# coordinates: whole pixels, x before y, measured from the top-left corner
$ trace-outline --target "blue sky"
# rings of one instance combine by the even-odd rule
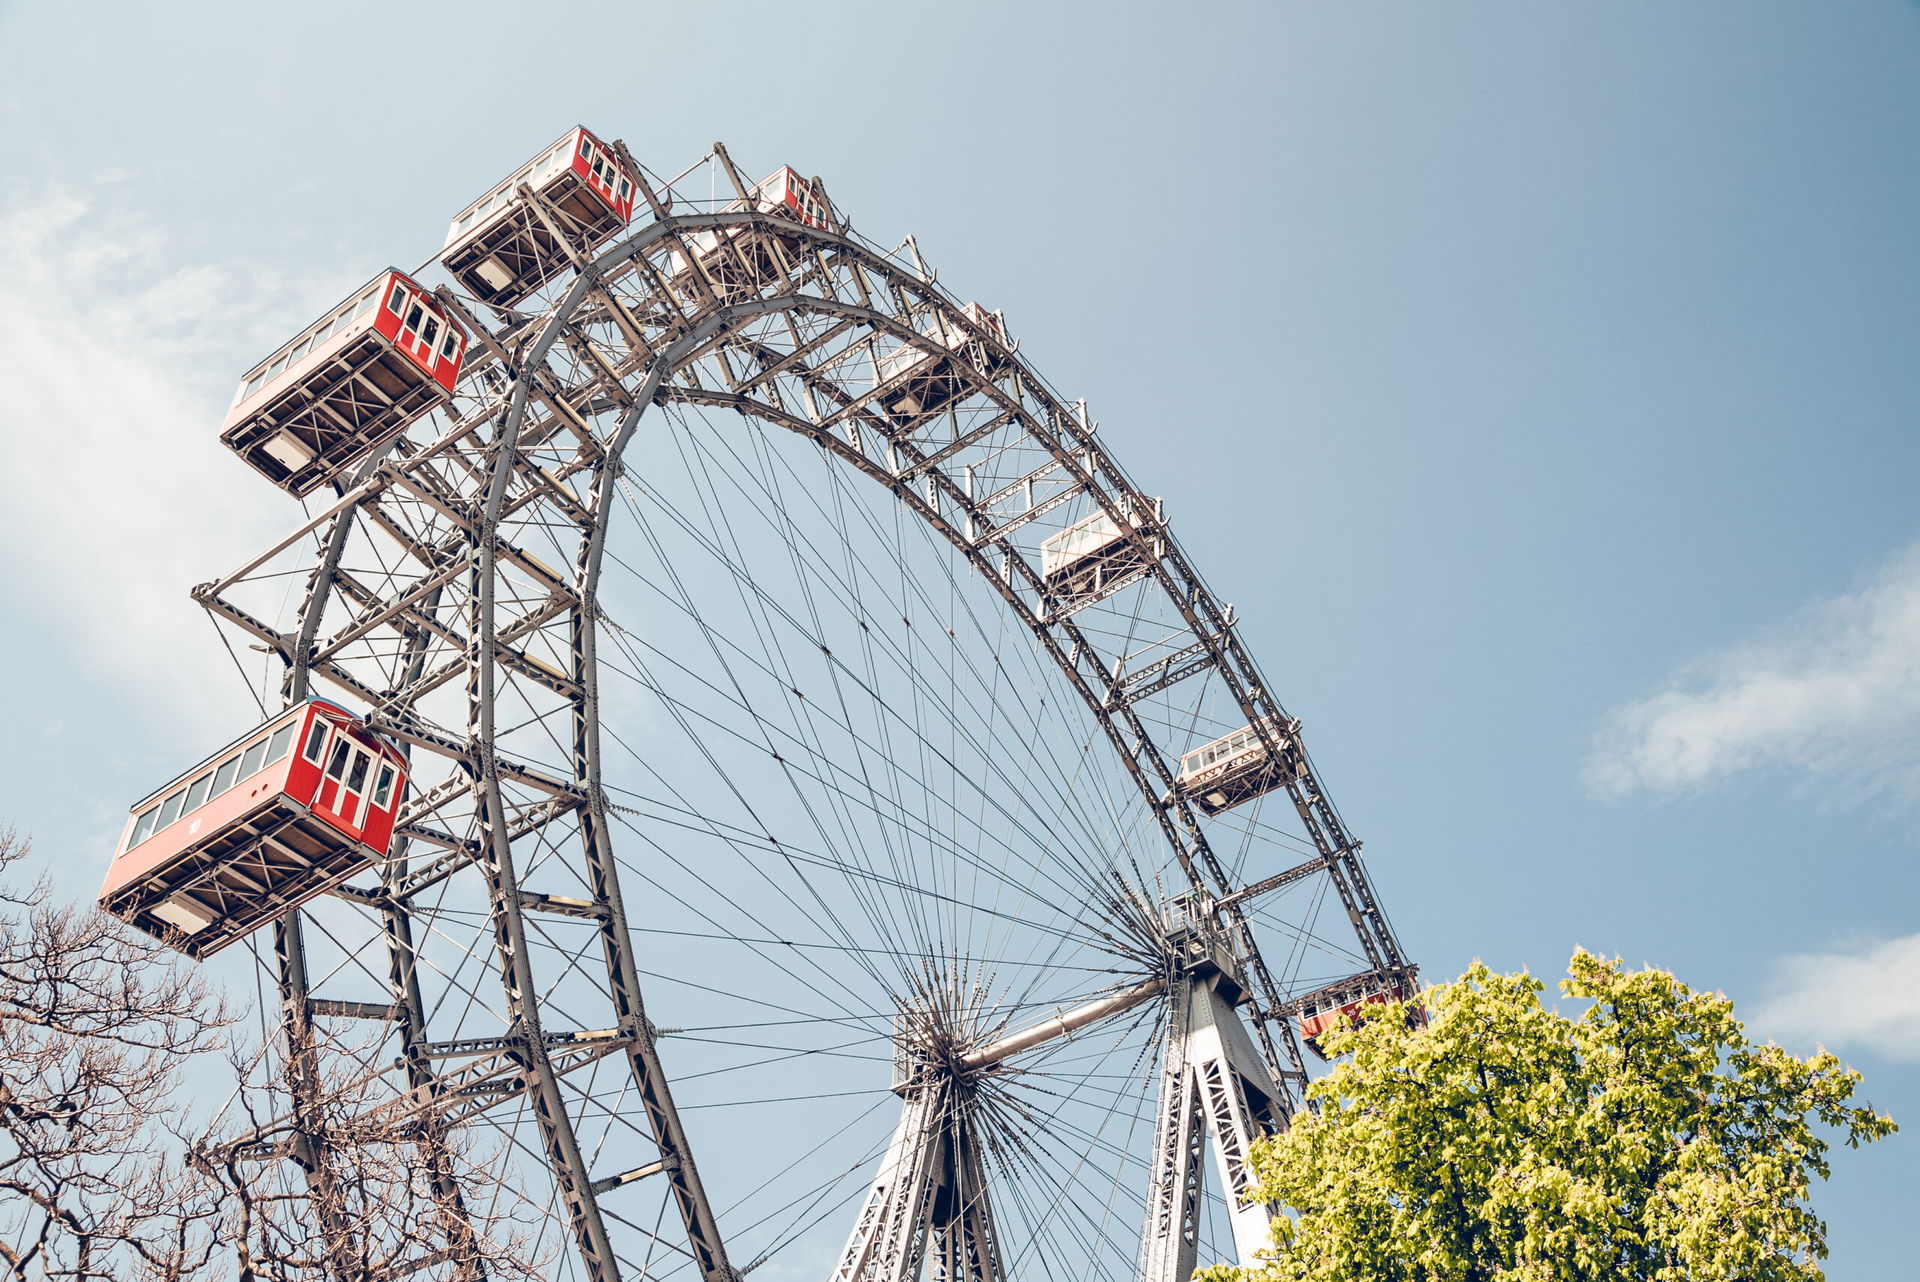
[[[1068,395],[1087,395],[1115,453],[1166,506],[1191,556],[1229,600],[1367,849],[1384,899],[1429,978],[1456,974],[1470,958],[1554,974],[1575,944],[1665,966],[1734,998],[1756,1031],[1803,1050],[1823,1041],[1865,1072],[1873,1102],[1920,1128],[1920,893],[1914,820],[1920,793],[1920,444],[1920,10],[1911,4],[1217,5],[1199,13],[1136,5],[723,5],[424,6],[62,5],[0,2],[0,650],[11,674],[3,815],[35,835],[63,891],[91,893],[126,802],[233,731],[252,705],[187,587],[229,569],[292,523],[291,508],[221,451],[213,436],[240,371],[379,266],[426,260],[451,213],[576,119],[673,173],[722,138],[747,169],[818,172],[863,233],[890,243],[911,230],[949,287],[1004,309],[1028,356]],[[1842,1160],[1825,1194],[1836,1280],[1888,1277],[1911,1258],[1901,1230],[1920,1166],[1911,1134]]]

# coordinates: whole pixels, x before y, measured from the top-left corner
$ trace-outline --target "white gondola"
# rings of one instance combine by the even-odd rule
[[[1159,538],[1150,529],[1158,523],[1159,502],[1155,499],[1153,520],[1137,509],[1127,513],[1123,522],[1102,509],[1045,539],[1040,546],[1042,576],[1048,591],[1054,596],[1076,604],[1089,602],[1139,577],[1150,568],[1159,555]]]
[[[881,407],[896,424],[910,426],[966,396],[972,385],[972,370],[962,368],[960,362],[991,375],[1004,367],[1011,346],[1002,315],[971,301],[960,310],[966,321],[960,324],[937,316],[923,324],[924,341],[902,341],[877,360]],[[981,334],[993,341],[976,342]]]
[[[1206,814],[1215,814],[1281,787],[1298,775],[1286,752],[1272,753],[1252,723],[1182,755],[1178,789]],[[1270,737],[1283,745],[1295,744],[1299,721],[1269,719],[1263,723]]]

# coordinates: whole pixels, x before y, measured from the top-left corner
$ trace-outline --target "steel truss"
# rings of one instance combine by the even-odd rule
[[[1171,989],[1171,1013],[1153,1155],[1155,1166],[1143,1235],[1144,1282],[1184,1282],[1198,1265],[1202,1148],[1210,1144],[1227,1206],[1238,1261],[1249,1265],[1268,1243],[1272,1208],[1252,1196],[1251,1143],[1276,1132],[1284,1115],[1281,1091],[1254,1048],[1217,974],[1192,976]]]
[[[278,928],[273,946],[292,1079],[319,1084],[331,1064],[392,1083],[363,1128],[402,1121],[434,1170],[458,1127],[514,1114],[528,1119],[585,1278],[632,1278],[689,1269],[711,1282],[735,1278],[664,1072],[641,992],[602,778],[598,591],[611,517],[644,415],[657,406],[729,409],[797,434],[894,495],[966,559],[1059,670],[1147,803],[1190,892],[1181,911],[1211,932],[1206,966],[1171,945],[1165,969],[1124,992],[1166,1005],[1162,1090],[1144,1254],[1147,1278],[1183,1278],[1192,1267],[1201,1133],[1212,1134],[1243,1259],[1263,1238],[1266,1210],[1246,1202],[1245,1145],[1289,1117],[1307,1078],[1282,985],[1262,958],[1246,913],[1255,894],[1316,880],[1335,895],[1369,970],[1408,968],[1345,825],[1323,790],[1297,731],[1240,640],[1231,606],[1214,597],[1182,552],[1157,503],[1134,485],[1099,442],[1085,405],[1060,399],[1003,338],[957,305],[909,244],[901,251],[642,183],[653,217],[619,240],[592,249],[523,189],[573,270],[516,309],[483,309],[444,287],[439,294],[477,337],[455,401],[375,456],[284,540],[194,595],[219,620],[285,663],[284,697],[344,692],[411,753],[415,781],[387,864]],[[937,1278],[994,1279],[1002,1270],[968,1084],[1047,1036],[1020,1047],[949,1047],[962,1069],[921,1072],[902,1088],[903,1118],[835,1278]],[[1199,700],[1259,731],[1311,850],[1304,863],[1252,887],[1237,884],[1208,838],[1211,824],[1179,791],[1172,725]],[[1038,548],[1048,534],[1097,511],[1126,528],[1128,555],[1092,587],[1050,588]],[[325,1178],[324,1147],[355,1144],[355,1127],[315,1133],[296,1088],[292,1110],[237,1146]],[[422,994],[429,973],[473,995],[459,1010]],[[664,1188],[665,1223],[634,1207],[638,1188]],[[747,186],[718,145],[712,160],[743,205]],[[300,586],[290,610],[274,613],[289,577]],[[1118,1013],[1109,996],[1087,1023]]]
[[[1002,1277],[982,1149],[965,1083],[943,1075],[934,1074],[904,1091],[905,1107],[849,1242],[833,1275],[833,1282],[907,1282],[921,1277],[923,1265],[931,1258],[931,1276],[941,1282],[997,1282]]]

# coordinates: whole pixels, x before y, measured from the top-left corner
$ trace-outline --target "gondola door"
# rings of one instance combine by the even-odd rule
[[[344,828],[358,834],[364,817],[364,799],[372,764],[372,754],[345,734],[337,731],[327,752],[326,766],[313,806],[315,811],[335,820]]]
[[[424,368],[431,370],[434,359],[434,345],[439,335],[441,324],[440,319],[416,300],[410,304],[397,340],[400,347]]]
[[[391,286],[387,308],[401,319],[394,341],[396,346],[424,368],[431,371],[434,356],[433,343],[440,331],[440,322],[420,297],[406,286],[397,282]]]

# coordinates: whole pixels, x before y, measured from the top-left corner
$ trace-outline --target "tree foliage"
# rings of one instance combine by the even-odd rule
[[[1261,1268],[1204,1270],[1195,1277],[1213,1282],[1569,1282],[1657,1279],[1661,1282],[1818,1282],[1826,1229],[1808,1202],[1813,1180],[1828,1177],[1830,1135],[1852,1148],[1895,1131],[1892,1119],[1852,1102],[1860,1077],[1825,1051],[1805,1059],[1748,1040],[1728,998],[1690,990],[1664,970],[1630,970],[1581,950],[1574,954],[1561,993],[1589,1004],[1574,1018],[1542,1006],[1543,984],[1526,973],[1501,975],[1478,963],[1459,979],[1422,994],[1427,1025],[1415,1028],[1400,1005],[1323,1039],[1331,1055],[1345,1058],[1309,1090],[1318,1107],[1255,1153],[1263,1193],[1288,1211],[1277,1219],[1274,1248]]]

